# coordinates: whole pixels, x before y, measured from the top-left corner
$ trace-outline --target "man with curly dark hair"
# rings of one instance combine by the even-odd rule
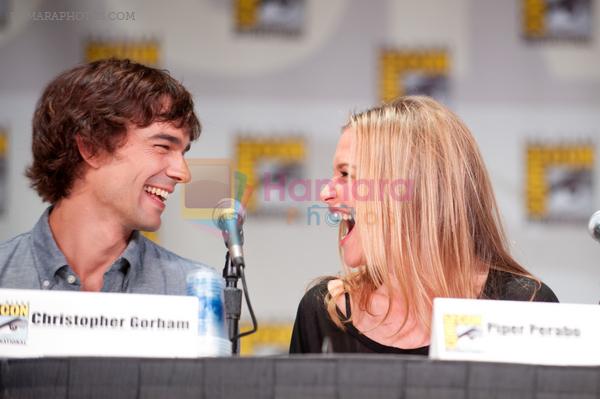
[[[38,103],[33,117],[32,164],[26,172],[32,186],[49,206],[31,231],[0,244],[0,288],[19,288],[172,294],[185,294],[185,274],[191,269],[206,267],[173,254],[140,235],[139,230],[154,231],[159,228],[165,203],[177,184],[189,182],[191,176],[184,157],[192,142],[199,137],[201,129],[190,93],[166,72],[126,60],[109,59],[78,66],[61,74],[48,85]]]

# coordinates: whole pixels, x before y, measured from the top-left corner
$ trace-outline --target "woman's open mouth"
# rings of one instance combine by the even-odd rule
[[[343,243],[350,234],[355,226],[356,223],[354,218],[352,214],[341,213],[340,216],[341,221],[340,223],[341,233],[340,237],[341,241]]]

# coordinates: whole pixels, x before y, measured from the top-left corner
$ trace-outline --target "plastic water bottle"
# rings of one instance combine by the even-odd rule
[[[199,301],[198,321],[199,351],[199,356],[219,356],[231,354],[231,344],[226,333],[225,322],[223,293],[224,287],[224,281],[218,274],[209,269],[198,269],[190,272],[186,275],[187,291],[188,295],[197,297]]]

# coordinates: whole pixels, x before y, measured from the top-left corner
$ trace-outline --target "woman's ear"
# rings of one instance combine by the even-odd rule
[[[101,160],[98,151],[94,151],[91,145],[78,134],[76,134],[75,138],[79,152],[85,163],[90,167],[95,169],[99,168],[101,164]]]

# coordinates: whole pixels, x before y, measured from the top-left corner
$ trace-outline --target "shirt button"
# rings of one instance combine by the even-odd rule
[[[47,288],[46,289],[50,286],[50,281],[48,280],[44,280],[42,283],[43,288]]]
[[[74,284],[76,281],[76,277],[73,275],[68,275],[67,280],[68,283],[70,284]]]

